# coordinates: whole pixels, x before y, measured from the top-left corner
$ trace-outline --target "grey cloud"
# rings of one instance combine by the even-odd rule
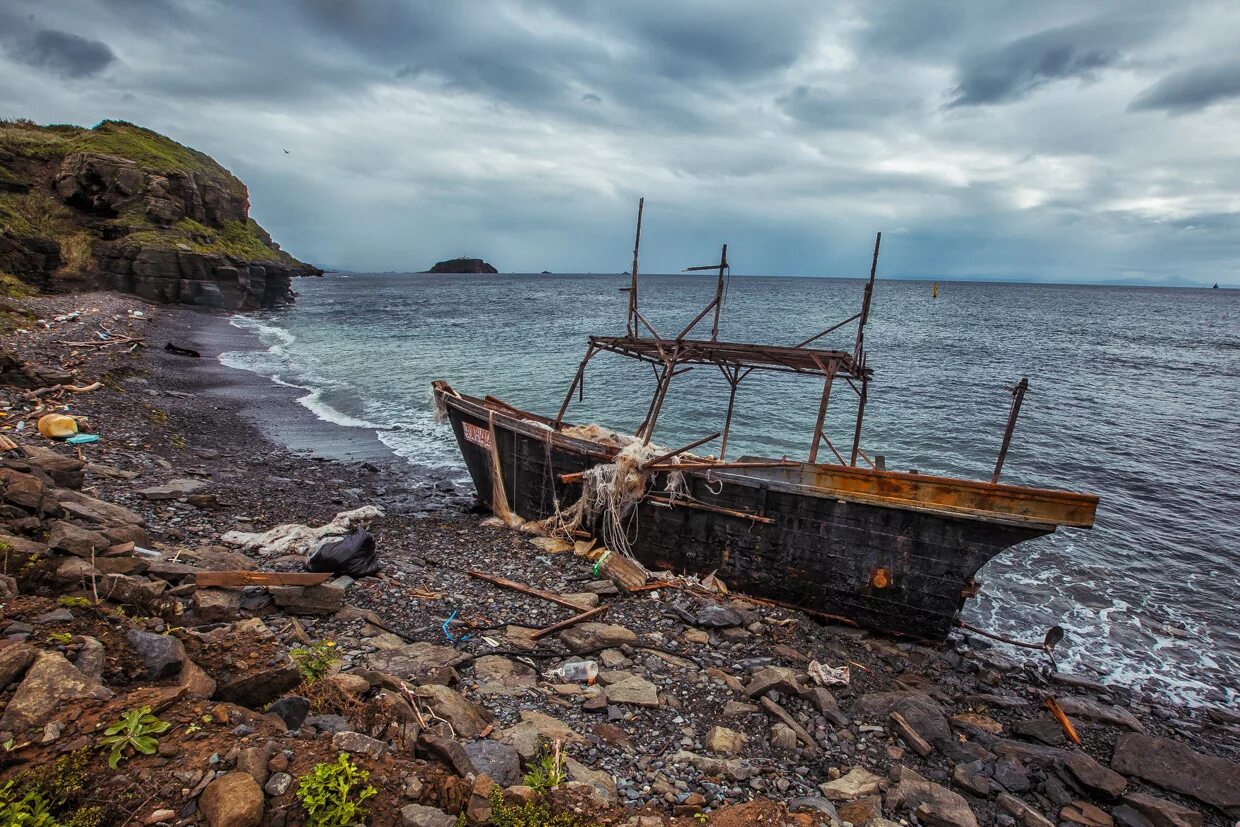
[[[1195,66],[1166,76],[1137,96],[1129,106],[1129,111],[1146,111],[1159,110],[1179,114],[1201,110],[1216,103],[1240,97],[1240,60]]]
[[[997,48],[967,58],[958,69],[959,81],[953,92],[952,107],[994,104],[1022,98],[1044,84],[1067,79],[1088,79],[1101,69],[1114,65],[1120,61],[1126,48],[1153,34],[1154,20],[1101,18],[1089,22],[1053,28],[1011,41]]]
[[[581,96],[581,101],[584,102],[597,104],[602,103],[602,98],[598,95],[594,93],[586,93]]]
[[[12,49],[16,57],[27,64],[44,68],[68,78],[80,78],[98,74],[116,59],[111,49],[104,42],[88,39],[72,33],[53,29],[42,29],[18,41]]]
[[[891,116],[899,114],[913,115],[921,108],[913,96],[880,91],[868,86],[857,92],[840,92],[814,85],[798,85],[789,92],[776,98],[776,103],[785,114],[805,124],[824,129],[843,130],[869,128]]]

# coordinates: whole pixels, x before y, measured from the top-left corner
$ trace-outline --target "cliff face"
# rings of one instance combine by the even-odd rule
[[[40,126],[22,121],[0,123],[0,270],[46,292],[101,287],[133,293],[158,302],[197,304],[226,309],[255,309],[293,302],[292,276],[320,275],[322,271],[287,255],[248,214],[248,192],[243,183],[208,156],[130,123],[104,121],[93,129],[68,126]]]

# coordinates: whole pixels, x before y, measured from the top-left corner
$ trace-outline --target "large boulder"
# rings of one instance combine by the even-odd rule
[[[1197,752],[1179,741],[1134,733],[1121,735],[1114,750],[1111,764],[1114,770],[1127,776],[1135,776],[1169,790],[1186,795],[1222,810],[1231,818],[1240,818],[1240,764],[1218,757]]]
[[[919,822],[930,827],[978,827],[977,818],[964,798],[958,794],[921,776],[908,768],[901,768],[899,782],[888,798],[888,804],[894,810],[906,810],[916,815]]]
[[[210,783],[203,791],[198,800],[198,805],[206,819],[208,827],[258,827],[263,822],[264,810],[264,795],[262,789],[249,772],[236,770],[224,774]]]
[[[0,730],[23,731],[47,723],[63,706],[75,701],[91,697],[102,698],[110,696],[108,691],[90,681],[59,653],[45,652],[37,656],[0,718]]]

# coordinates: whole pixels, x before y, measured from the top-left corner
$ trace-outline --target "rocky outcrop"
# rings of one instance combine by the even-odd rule
[[[441,273],[495,274],[499,272],[495,267],[481,259],[475,258],[458,258],[438,262],[426,272],[433,273]]]
[[[243,183],[209,157],[133,124],[106,121],[91,130],[61,127],[45,128],[26,122],[0,124],[0,179],[5,183],[5,202],[0,205],[0,270],[44,291],[101,287],[136,294],[154,302],[201,305],[230,310],[267,308],[293,302],[292,277],[318,275],[323,271],[292,258],[248,215],[248,192]]]

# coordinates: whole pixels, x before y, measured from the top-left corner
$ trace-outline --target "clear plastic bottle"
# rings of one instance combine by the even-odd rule
[[[598,664],[592,661],[574,661],[565,663],[548,673],[548,677],[557,678],[566,682],[584,682],[590,684],[594,683],[598,674]]]

